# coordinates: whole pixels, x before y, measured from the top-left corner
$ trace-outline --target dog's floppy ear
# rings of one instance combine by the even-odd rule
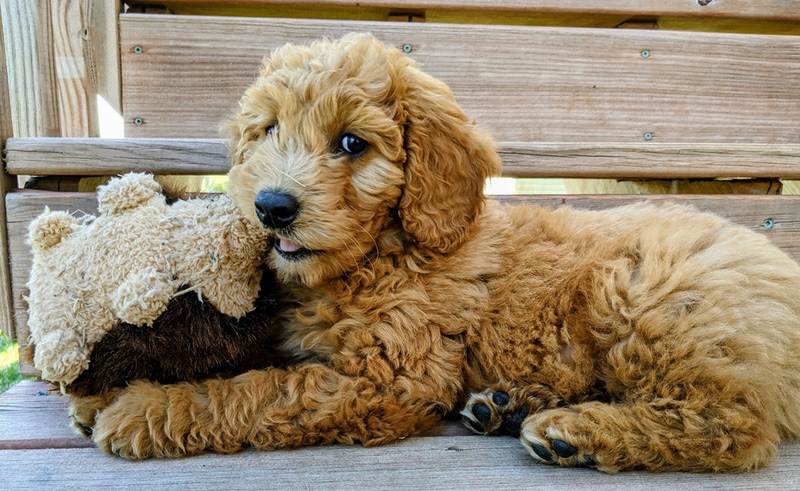
[[[421,246],[443,253],[453,250],[463,242],[482,207],[485,199],[483,190],[486,178],[499,173],[501,166],[494,139],[489,133],[475,126],[457,104],[453,95],[446,85],[412,66],[408,66],[405,71],[407,87],[400,104],[404,118],[406,159],[405,166],[405,185],[399,208],[399,214],[403,227]]]

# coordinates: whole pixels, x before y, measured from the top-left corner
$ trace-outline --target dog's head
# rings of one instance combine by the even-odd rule
[[[230,192],[246,215],[268,227],[276,236],[270,259],[282,280],[295,279],[310,285],[343,274],[366,262],[364,256],[376,248],[386,234],[400,235],[431,254],[446,254],[463,243],[484,203],[483,186],[487,177],[501,169],[493,138],[476,127],[458,106],[446,85],[427,75],[397,49],[388,48],[370,34],[351,34],[337,41],[320,41],[307,46],[285,45],[265,60],[259,78],[241,99],[240,110],[227,127],[231,140]]]

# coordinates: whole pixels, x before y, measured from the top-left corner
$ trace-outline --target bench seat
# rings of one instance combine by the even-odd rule
[[[104,489],[169,488],[213,490],[256,489],[425,489],[430,490],[481,489],[616,490],[635,489],[658,490],[693,489],[760,490],[797,489],[800,484],[800,470],[796,464],[800,456],[800,443],[781,445],[780,455],[770,467],[751,474],[627,473],[609,475],[590,469],[568,469],[536,463],[516,439],[504,436],[492,437],[474,435],[456,421],[447,421],[423,435],[382,447],[368,448],[337,445],[276,451],[247,450],[233,455],[208,454],[180,459],[133,462],[110,456],[93,447],[89,439],[78,435],[69,427],[66,402],[49,385],[38,381],[25,381],[0,396],[0,455],[4,489],[19,491],[30,489]]]

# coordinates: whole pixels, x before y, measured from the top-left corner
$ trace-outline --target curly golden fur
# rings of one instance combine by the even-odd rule
[[[296,304],[285,312],[285,347],[298,363],[203,382],[163,385],[152,382],[135,382],[97,416],[93,437],[102,449],[129,458],[171,457],[208,451],[235,452],[246,446],[269,449],[336,442],[371,446],[392,442],[423,431],[447,415],[461,410],[465,423],[479,433],[516,433],[535,460],[568,466],[587,465],[609,472],[628,470],[745,471],[768,465],[780,440],[800,434],[800,267],[761,236],[715,216],[684,207],[641,204],[603,211],[506,206],[483,197],[484,180],[502,167],[491,136],[468,120],[445,85],[420,71],[412,61],[368,35],[349,35],[340,40],[279,48],[266,60],[258,80],[241,99],[241,110],[231,124],[231,193],[251,220],[264,222],[275,238],[268,260]]]

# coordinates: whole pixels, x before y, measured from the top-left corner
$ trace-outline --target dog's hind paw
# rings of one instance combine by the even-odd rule
[[[551,390],[543,386],[530,386],[523,388],[514,388],[504,383],[481,392],[472,394],[461,413],[463,423],[475,433],[490,435],[503,434],[515,436],[519,436],[523,421],[531,414],[543,409],[564,406],[563,401],[554,395]]]
[[[463,423],[473,431],[479,434],[509,434],[518,436],[522,422],[528,413],[529,408],[516,404],[507,392],[501,391],[496,392],[486,391],[481,393],[476,393],[471,396],[465,407],[461,412]]]
[[[593,452],[591,448],[570,435],[562,432],[557,428],[553,426],[542,428],[537,425],[528,423],[521,433],[521,440],[530,455],[535,459],[543,463],[556,464],[566,467],[597,467],[597,463]]]

